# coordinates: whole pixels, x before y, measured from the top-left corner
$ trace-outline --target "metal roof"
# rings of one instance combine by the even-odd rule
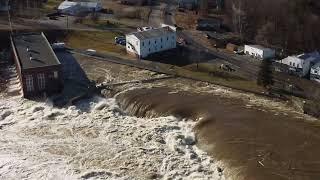
[[[158,28],[145,31],[137,32],[135,32],[127,35],[132,35],[136,36],[139,40],[152,39],[150,38],[160,37],[166,35],[166,34],[176,32],[171,29],[172,28],[166,27],[161,27],[163,28]]]
[[[57,58],[51,47],[44,34],[42,33],[31,33],[27,34],[21,34],[13,35],[12,38],[13,43],[14,47],[16,50],[21,66],[22,69],[29,69],[43,67],[58,65],[60,64],[60,62]]]

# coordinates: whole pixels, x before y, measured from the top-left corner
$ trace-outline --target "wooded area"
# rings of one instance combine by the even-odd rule
[[[315,50],[320,48],[320,0],[238,0],[225,0],[225,9],[227,16],[230,21],[231,28],[242,36],[245,41],[254,42],[264,45],[276,48],[281,49],[288,53],[295,53]]]

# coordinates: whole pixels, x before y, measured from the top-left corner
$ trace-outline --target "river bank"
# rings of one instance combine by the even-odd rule
[[[197,124],[193,130],[197,136],[197,146],[209,153],[214,159],[222,161],[225,167],[224,174],[230,179],[319,179],[319,161],[316,157],[320,147],[319,141],[319,124],[316,119],[304,114],[302,108],[299,108],[299,104],[294,105],[288,102],[257,96],[253,94],[240,92],[206,83],[179,78],[172,78],[150,83],[136,83],[119,86],[110,91],[102,91],[105,95],[115,97],[122,108],[126,113],[140,117],[159,117],[171,115],[181,118],[192,119]],[[92,60],[90,63],[79,58],[79,62],[91,79],[103,82],[116,82],[147,79],[155,77],[159,77],[163,75],[144,70]]]

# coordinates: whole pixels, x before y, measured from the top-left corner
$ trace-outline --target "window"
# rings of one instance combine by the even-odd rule
[[[150,41],[148,43],[150,46]]]
[[[157,43],[156,39],[155,41],[155,45]]]
[[[162,37],[161,39],[161,43],[163,41]]]
[[[26,75],[26,87],[28,92],[34,91],[33,76],[31,75]]]
[[[293,66],[295,66],[295,63],[293,63]]]
[[[144,42],[142,42],[142,46],[144,46]]]
[[[150,49],[149,47],[149,51],[150,53]]]
[[[54,78],[57,79],[58,77],[58,72],[56,71],[54,71]]]
[[[39,90],[41,90],[45,89],[46,84],[45,81],[45,74],[44,73],[40,73],[37,75],[38,85]]]
[[[289,63],[291,67],[292,63],[292,62]]]
[[[161,50],[163,48],[162,44],[161,46]]]
[[[317,74],[318,74],[318,71],[315,70],[314,73]]]
[[[168,38],[167,36],[167,40],[168,42]]]

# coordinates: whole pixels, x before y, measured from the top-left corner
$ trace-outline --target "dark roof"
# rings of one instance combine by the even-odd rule
[[[168,33],[170,33],[174,32],[171,28],[167,27],[161,27],[163,28],[158,28],[145,31],[135,32],[128,35],[133,35],[137,37],[139,40],[143,40],[153,38],[162,36]]]
[[[60,64],[60,63],[52,49],[44,34],[42,33],[29,33],[27,34],[17,34],[12,36],[12,40],[18,56],[21,66],[22,69],[27,69],[43,67],[58,65]]]

